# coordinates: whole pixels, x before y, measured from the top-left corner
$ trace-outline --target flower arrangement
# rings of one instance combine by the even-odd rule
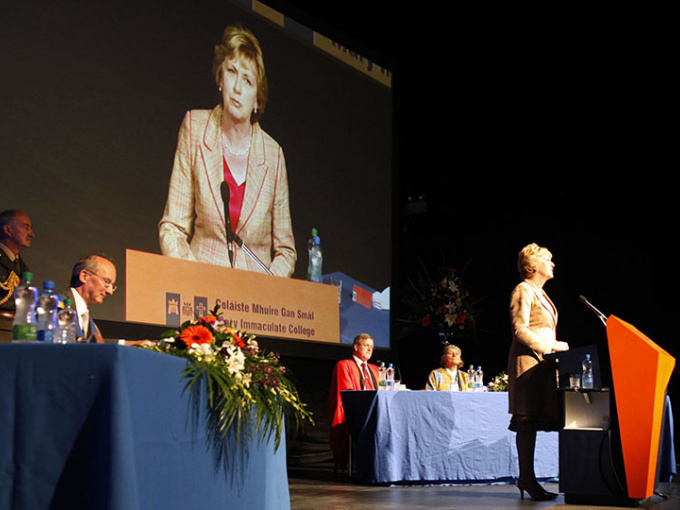
[[[501,373],[494,377],[488,384],[488,391],[493,392],[508,392],[508,376],[505,372],[501,372]]]
[[[286,368],[281,365],[278,354],[261,350],[255,336],[235,330],[225,321],[220,319],[217,306],[209,315],[182,324],[178,329],[165,332],[156,346],[150,349],[187,359],[188,363],[181,376],[187,380],[187,388],[192,390],[192,397],[200,404],[202,389],[207,391],[208,437],[215,449],[216,463],[227,462],[228,453],[226,444],[235,439],[235,446],[244,445],[247,438],[258,437],[262,441],[273,436],[275,440],[275,450],[279,447],[285,419],[289,430],[296,430],[306,421],[313,423],[311,414],[300,400],[295,386],[286,374]],[[229,435],[232,430],[236,436]]]
[[[441,338],[442,343],[448,343],[450,339],[455,339],[472,335],[476,329],[475,303],[470,294],[464,286],[461,277],[455,269],[446,267],[440,270],[438,277],[432,278],[426,270],[420,279],[415,282],[409,279],[410,288],[411,292],[405,293],[405,303],[408,309],[409,316],[405,321],[435,330]]]

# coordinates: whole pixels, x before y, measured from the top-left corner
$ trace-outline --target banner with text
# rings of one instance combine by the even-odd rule
[[[204,316],[217,305],[222,319],[228,321],[232,328],[259,336],[340,343],[340,326],[337,288],[333,286],[200,263],[132,250],[126,250],[126,321],[177,327],[185,321]]]

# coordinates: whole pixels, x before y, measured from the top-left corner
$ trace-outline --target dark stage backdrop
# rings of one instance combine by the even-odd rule
[[[55,280],[58,289],[66,287],[74,261],[90,251],[106,251],[118,261],[118,292],[95,312],[100,319],[124,319],[124,254],[126,248],[160,254],[157,226],[165,204],[179,127],[187,109],[212,109],[219,100],[211,69],[214,48],[226,26],[237,21],[252,30],[262,44],[271,95],[260,125],[282,145],[287,162],[291,208],[298,258],[294,278],[307,278],[307,241],[314,226],[318,229],[324,251],[324,273],[340,271],[380,292],[391,285],[393,144],[392,86],[373,79],[311,45],[311,29],[289,18],[282,27],[256,12],[249,1],[205,1],[53,2],[38,0],[5,5],[0,23],[1,68],[0,149],[3,182],[0,191],[0,209],[19,208],[30,214],[36,235],[32,247],[23,254],[40,285],[46,279]]]

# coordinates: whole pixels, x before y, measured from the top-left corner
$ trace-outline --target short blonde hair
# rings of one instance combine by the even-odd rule
[[[552,256],[551,252],[546,248],[540,246],[535,243],[531,243],[523,248],[519,253],[518,258],[518,263],[517,267],[522,278],[529,278],[536,272],[538,259],[545,256]]]
[[[221,86],[224,64],[228,59],[238,56],[247,59],[254,64],[257,74],[257,110],[251,114],[251,123],[255,123],[264,112],[268,97],[268,86],[263,55],[259,42],[251,31],[237,24],[225,27],[220,44],[216,45],[214,55],[212,69],[216,85]]]
[[[453,344],[449,344],[444,346],[440,360],[440,366],[445,368],[446,364],[446,359],[448,351],[452,350],[456,351],[461,358],[457,368],[464,368],[464,362],[462,359],[462,353],[461,349],[457,346]]]

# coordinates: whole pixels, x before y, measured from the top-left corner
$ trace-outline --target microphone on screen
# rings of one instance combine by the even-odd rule
[[[221,185],[221,195],[223,200],[224,206],[224,212],[226,227],[226,234],[228,250],[229,259],[231,267],[233,267],[233,244],[232,244],[234,235],[231,224],[230,211],[229,205],[230,201],[230,191],[228,183],[224,180]]]

